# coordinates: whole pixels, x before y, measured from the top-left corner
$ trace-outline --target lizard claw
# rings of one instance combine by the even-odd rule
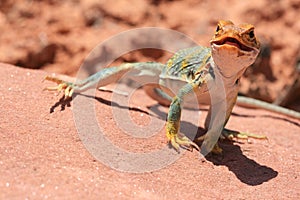
[[[179,150],[180,146],[184,147],[191,151],[193,150],[193,148],[197,149],[199,152],[200,150],[197,144],[196,144],[187,138],[188,137],[182,136],[178,136],[177,134],[175,135],[171,134],[167,134],[167,137],[169,142],[174,149],[178,152],[179,152]]]
[[[57,83],[57,86],[50,86],[43,89],[43,91],[47,90],[48,91],[58,91],[58,96],[62,90],[63,91],[64,91],[64,99],[71,98],[74,92],[74,85],[72,83],[64,81],[58,78],[49,76],[46,76],[43,81],[47,80],[50,81]]]

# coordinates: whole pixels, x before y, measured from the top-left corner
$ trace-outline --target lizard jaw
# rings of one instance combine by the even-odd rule
[[[243,44],[238,40],[232,37],[226,37],[221,40],[216,41],[212,41],[211,44],[212,46],[219,47],[225,45],[227,45],[235,47],[241,51],[248,52],[250,52],[256,50],[255,48],[250,47]]]

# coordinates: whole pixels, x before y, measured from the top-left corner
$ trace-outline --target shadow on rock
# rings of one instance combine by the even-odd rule
[[[238,179],[242,182],[249,185],[259,185],[270,180],[274,178],[278,175],[278,172],[267,166],[260,165],[260,164],[249,158],[244,155],[239,146],[236,145],[231,142],[224,141],[219,144],[223,151],[223,155],[208,154],[206,157],[207,160],[218,166],[221,165],[226,166],[229,170],[233,172]],[[181,121],[181,132],[185,134],[185,135],[192,140],[195,138],[195,134],[190,133],[197,133],[196,137],[202,136],[206,132],[202,127],[198,127],[191,123],[186,121]],[[121,109],[127,109],[132,110],[143,113],[153,116],[153,115],[143,110],[126,106],[119,105],[118,103],[109,101],[98,97],[96,97],[96,100],[104,104],[109,106],[113,106],[117,107]],[[61,106],[61,110],[65,110],[65,106],[70,106],[70,101],[73,99],[66,99],[62,98],[56,103],[51,107],[50,112],[53,112],[55,108]],[[157,115],[155,116],[165,120],[166,114],[158,109],[158,107],[152,107],[152,111]],[[89,98],[94,98],[93,96]]]
[[[205,158],[218,166],[221,165],[226,166],[229,170],[233,172],[238,179],[242,182],[248,185],[253,185],[251,186],[259,185],[270,180],[274,178],[278,175],[278,172],[267,166],[261,165],[255,161],[245,156],[241,150],[239,146],[233,144],[228,142],[223,142],[219,144],[223,151],[223,155],[216,155],[210,154]]]

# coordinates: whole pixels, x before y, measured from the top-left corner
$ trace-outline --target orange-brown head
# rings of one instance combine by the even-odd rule
[[[227,76],[232,76],[237,72],[251,65],[255,60],[259,52],[260,48],[260,44],[255,35],[254,30],[254,26],[250,24],[235,25],[230,21],[220,20],[217,26],[216,32],[210,42],[211,43],[212,55],[214,61],[226,77]]]

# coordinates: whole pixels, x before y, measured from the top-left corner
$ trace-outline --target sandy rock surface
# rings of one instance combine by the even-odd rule
[[[223,155],[211,155],[201,159],[197,151],[189,152],[182,152],[179,158],[171,164],[165,165],[156,170],[142,173],[135,173],[122,171],[132,163],[123,164],[127,157],[122,154],[113,154],[111,150],[116,147],[121,148],[125,154],[133,152],[145,158],[143,162],[135,163],[131,167],[136,167],[142,172],[142,166],[151,167],[156,163],[163,163],[167,158],[162,156],[155,160],[147,156],[149,152],[166,147],[166,140],[163,127],[147,139],[134,137],[120,127],[121,121],[117,116],[125,112],[130,115],[130,121],[125,123],[125,127],[132,126],[147,127],[151,119],[163,125],[166,109],[158,105],[141,90],[136,90],[130,100],[125,104],[118,102],[123,97],[115,96],[108,92],[96,92],[96,98],[79,95],[68,105],[62,105],[54,92],[42,92],[43,87],[53,84],[48,82],[42,83],[41,81],[47,72],[25,69],[5,64],[0,64],[0,75],[1,79],[0,92],[0,153],[0,199],[139,199],[298,199],[300,195],[300,145],[300,121],[283,116],[260,110],[251,110],[235,106],[234,113],[229,122],[228,128],[260,134],[268,136],[268,140],[240,140],[236,142],[221,141],[220,145],[224,151]],[[104,160],[99,160],[87,150],[91,146],[85,146],[89,140],[102,133],[111,142],[111,146],[94,146],[100,154],[114,163],[109,164]],[[183,123],[182,132],[187,134],[197,127],[193,122],[195,114],[187,112],[183,117]],[[84,112],[88,104],[80,105],[76,99],[88,99],[94,106],[95,113]],[[94,118],[101,129],[94,133],[90,128]],[[76,120],[78,116],[78,109],[83,112],[81,120]],[[88,127],[82,132],[80,125]],[[200,120],[202,124],[204,119],[201,114]],[[207,111],[203,111],[203,117]]]

